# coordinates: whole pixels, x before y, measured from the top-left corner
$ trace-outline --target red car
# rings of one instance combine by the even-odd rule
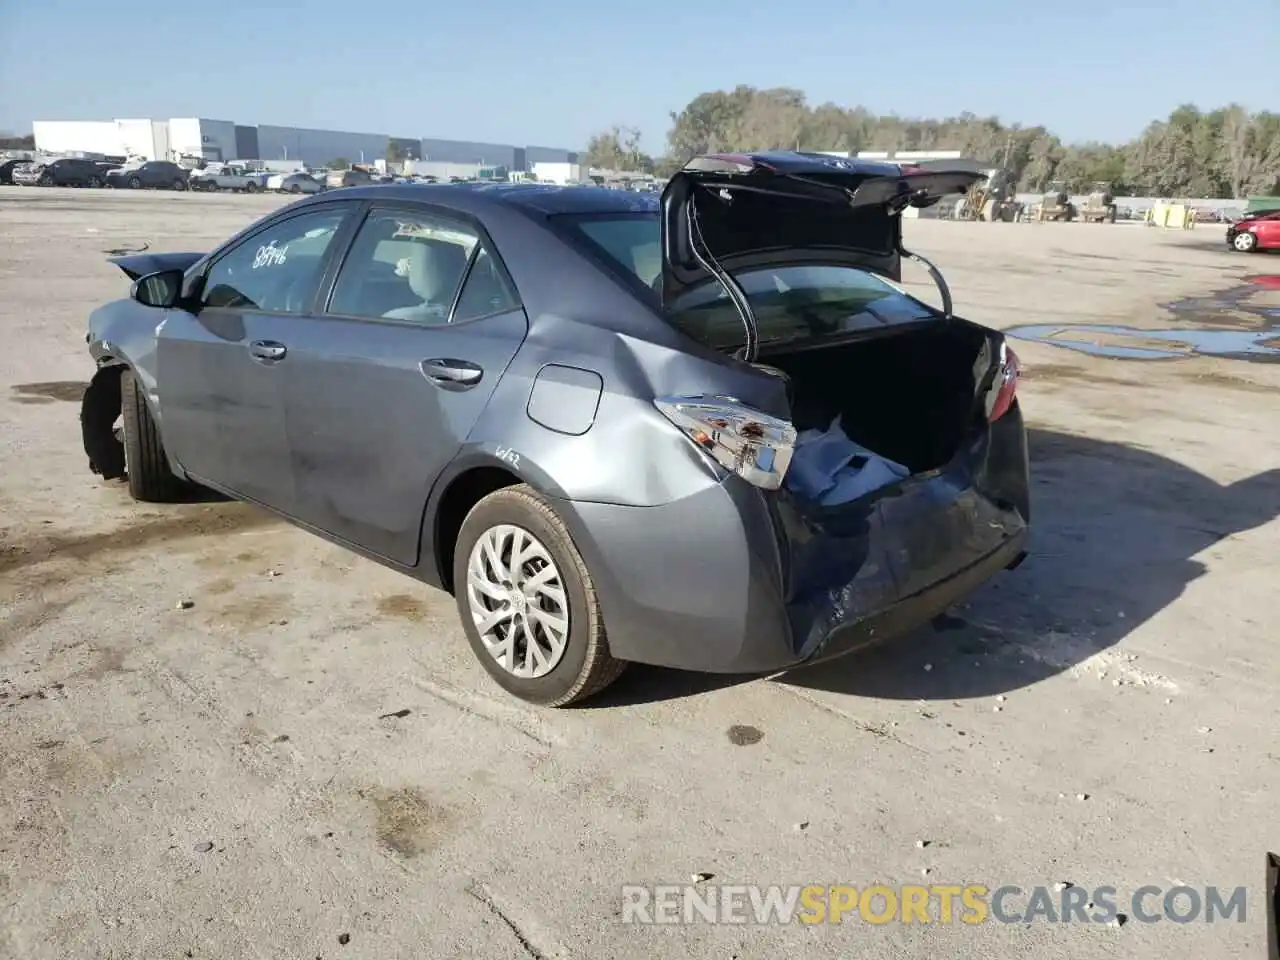
[[[1228,225],[1226,239],[1229,246],[1239,252],[1250,252],[1280,249],[1280,210],[1271,210],[1245,214],[1240,220]]]

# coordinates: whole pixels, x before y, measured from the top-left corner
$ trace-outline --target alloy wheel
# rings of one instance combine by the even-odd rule
[[[569,605],[562,577],[548,549],[527,530],[511,524],[500,524],[486,530],[477,540],[469,555],[466,584],[468,607],[485,649],[506,672],[521,679],[537,679],[551,672],[563,658],[569,634]]]
[[[1252,233],[1246,232],[1241,232],[1236,234],[1233,242],[1236,249],[1242,252],[1248,252],[1252,250],[1256,242],[1256,238]]]

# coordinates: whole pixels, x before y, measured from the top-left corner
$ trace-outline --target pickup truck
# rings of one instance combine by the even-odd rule
[[[202,169],[192,171],[189,180],[191,190],[224,190],[254,192],[265,190],[271,172],[263,170],[253,170],[241,165],[222,163],[213,163]]]

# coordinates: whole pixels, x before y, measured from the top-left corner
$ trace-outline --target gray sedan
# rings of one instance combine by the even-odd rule
[[[790,153],[696,158],[657,195],[573,187],[488,185],[358,187],[303,199],[263,219],[209,253],[135,255],[113,261],[134,280],[131,296],[92,313],[86,340],[97,369],[82,405],[83,442],[94,472],[126,479],[137,500],[168,501],[193,483],[266,507],[320,536],[454,595],[470,646],[491,676],[515,697],[558,707],[601,691],[632,661],[713,672],[763,673],[819,661],[910,630],[1023,557],[1029,519],[1027,446],[1016,394],[1018,361],[1000,333],[956,317],[940,273],[941,310],[901,290],[902,210],[964,191],[976,176]]]

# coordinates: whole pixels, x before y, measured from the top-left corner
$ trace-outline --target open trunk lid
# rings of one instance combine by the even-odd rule
[[[951,194],[962,194],[984,175],[979,171],[913,167],[853,160],[816,154],[786,152],[745,155],[712,155],[696,157],[672,177],[662,195],[663,306],[669,308],[687,290],[718,279],[716,266],[731,274],[742,269],[789,264],[844,264],[896,279],[900,279],[901,233],[899,213],[908,206],[926,207]]]

